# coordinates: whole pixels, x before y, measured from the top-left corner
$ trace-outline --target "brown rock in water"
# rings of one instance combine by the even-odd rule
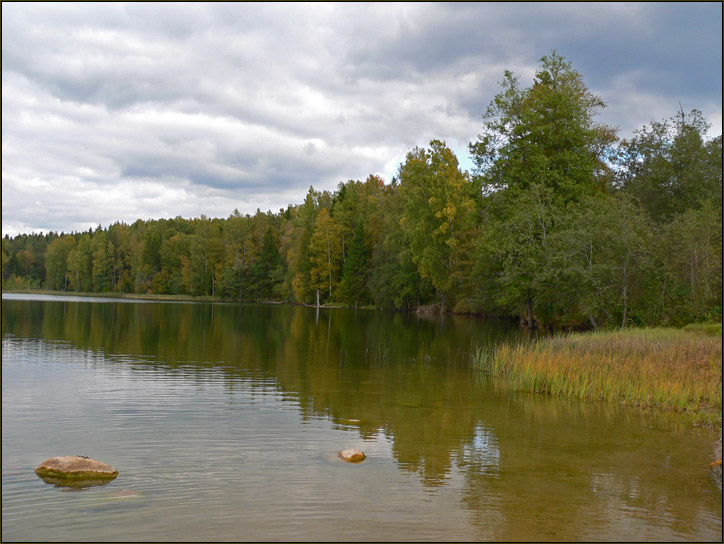
[[[360,462],[364,460],[366,456],[362,451],[358,449],[353,448],[340,451],[337,453],[338,457],[346,461],[351,462]]]
[[[112,480],[118,475],[118,471],[112,466],[90,458],[82,456],[62,456],[48,459],[39,465],[35,471],[41,478],[57,480],[61,479],[84,480]]]

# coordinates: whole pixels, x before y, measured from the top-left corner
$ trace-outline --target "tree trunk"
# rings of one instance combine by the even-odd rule
[[[330,302],[332,298],[332,284],[331,263],[331,240],[328,239],[328,263],[329,285],[329,292]]]
[[[587,312],[589,320],[591,323],[594,329],[595,329],[599,326],[598,325],[594,317],[591,312]]]
[[[318,308],[320,307],[319,296],[319,290],[317,287],[316,292],[316,307]]]
[[[533,315],[533,300],[531,296],[529,296],[527,300],[528,314],[528,326],[532,331],[535,327],[535,321]]]

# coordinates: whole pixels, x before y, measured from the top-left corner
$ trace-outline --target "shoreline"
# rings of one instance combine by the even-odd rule
[[[59,296],[74,296],[78,297],[162,301],[199,302],[233,304],[287,305],[288,306],[327,309],[346,309],[403,312],[421,315],[429,315],[433,314],[475,317],[480,318],[490,318],[503,321],[517,322],[518,320],[514,318],[489,315],[482,312],[478,313],[446,311],[445,313],[425,311],[426,307],[422,306],[417,309],[410,309],[388,308],[371,305],[347,306],[340,303],[329,303],[320,305],[268,300],[241,301],[215,296],[200,296],[177,294],[150,294],[107,292],[96,293],[90,292],[82,292],[60,291],[41,289],[33,289],[11,290],[3,289],[1,293]]]
[[[11,290],[3,289],[1,293],[59,296],[71,296],[95,298],[124,299],[166,301],[202,302],[221,303],[254,304],[283,305],[309,307],[316,308],[315,304],[301,304],[284,301],[263,300],[257,301],[239,301],[212,295],[210,296],[205,295],[199,296],[179,294],[161,294],[149,293],[145,294],[137,293],[102,292],[98,293],[87,292],[60,291],[41,289],[35,289]],[[354,308],[335,303],[319,305],[320,308]],[[385,310],[375,306],[359,306],[358,309],[366,309]]]

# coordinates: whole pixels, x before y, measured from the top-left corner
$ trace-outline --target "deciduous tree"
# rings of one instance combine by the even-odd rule
[[[541,59],[532,86],[524,89],[520,88],[518,77],[506,70],[501,85],[503,89],[491,102],[484,115],[483,131],[469,147],[479,182],[486,194],[499,189],[524,190],[535,184],[540,184],[553,190],[556,198],[565,202],[578,199],[582,195],[604,189],[612,177],[608,163],[616,137],[615,128],[595,122],[594,118],[605,105],[602,99],[591,92],[584,83],[581,74],[572,68],[571,64],[555,52]]]
[[[61,238],[57,238],[50,243],[46,251],[45,263],[46,269],[46,280],[48,288],[52,290],[67,290],[69,286],[69,280],[68,259],[70,252],[76,247],[76,242],[74,237],[70,235],[66,235]]]
[[[471,184],[467,176],[460,171],[457,159],[452,151],[442,141],[432,140],[429,150],[417,148],[408,153],[406,161],[399,169],[399,194],[402,204],[402,215],[399,222],[409,241],[413,260],[423,278],[428,278],[440,295],[442,310],[445,306],[446,295],[458,293],[462,288],[462,275],[468,253],[466,244],[470,239],[474,207]]]
[[[310,277],[310,285],[312,289],[328,293],[328,300],[333,300],[339,283],[342,260],[341,232],[326,208],[322,208],[316,218],[314,230],[309,242],[309,256],[311,264]]]

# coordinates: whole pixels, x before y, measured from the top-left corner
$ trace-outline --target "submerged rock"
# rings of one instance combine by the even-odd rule
[[[48,459],[39,465],[35,470],[36,474],[49,483],[74,487],[90,485],[102,485],[116,478],[118,471],[113,467],[105,463],[83,456],[62,456]]]
[[[85,489],[90,487],[105,486],[114,480],[114,478],[71,478],[56,476],[39,475],[40,477],[45,483],[54,485],[57,487],[67,488],[77,490]]]
[[[113,492],[112,492],[105,496],[104,498],[108,500],[118,500],[139,499],[143,497],[143,493],[139,491],[130,489],[125,489]]]
[[[351,462],[359,462],[363,461],[367,456],[359,449],[352,448],[337,452],[338,457],[346,461]]]

